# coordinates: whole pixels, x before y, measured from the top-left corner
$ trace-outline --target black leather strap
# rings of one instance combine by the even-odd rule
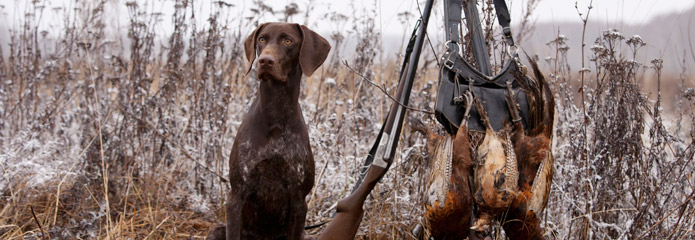
[[[476,0],[444,0],[445,32],[447,41],[446,46],[451,52],[460,53],[459,44],[462,43],[460,38],[461,14],[463,6],[463,1],[469,1],[474,5]],[[509,46],[515,46],[510,26],[511,20],[510,14],[505,0],[494,0],[493,2],[498,20],[499,24],[503,29],[503,34]],[[517,53],[512,51],[513,56],[516,57]]]
[[[448,48],[458,50],[458,43],[460,43],[459,32],[461,21],[462,0],[444,0],[444,10],[446,25],[445,23],[446,33],[446,37],[450,42],[446,43]],[[514,46],[514,42],[510,26],[511,20],[510,14],[507,6],[505,0],[494,0],[494,5],[499,24],[503,29],[504,36],[510,46]],[[472,2],[477,0],[468,0]]]
[[[507,41],[510,46],[514,46],[514,41],[513,39],[511,30],[510,25],[511,20],[509,11],[507,6],[505,0],[494,0],[494,5],[498,20],[503,29],[503,33]]]
[[[446,39],[448,39],[446,46],[449,49],[454,52],[459,52],[459,48],[458,44],[461,42],[459,28],[460,30],[461,20],[462,0],[444,0],[445,30]]]

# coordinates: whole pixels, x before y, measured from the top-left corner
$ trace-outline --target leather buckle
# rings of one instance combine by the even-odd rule
[[[447,57],[445,58],[443,58],[443,65],[450,70],[453,70],[454,66],[454,62],[455,61],[451,60],[451,55],[454,55],[449,53]]]

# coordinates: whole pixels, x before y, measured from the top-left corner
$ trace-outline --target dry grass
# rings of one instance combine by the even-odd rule
[[[107,2],[75,1],[83,9],[65,21],[61,36],[51,39],[43,38],[35,18],[41,14],[36,5],[27,10],[36,17],[25,18],[26,30],[11,32],[11,42],[0,46],[9,56],[0,60],[0,239],[201,239],[212,225],[223,220],[222,198],[227,191],[227,159],[236,131],[258,85],[253,72],[248,75],[241,41],[263,16],[275,15],[286,20],[297,14],[296,4],[284,11],[274,11],[260,1],[252,2],[252,18],[226,17],[238,5],[216,2],[206,24],[197,24],[194,1],[177,0],[174,16],[162,16],[135,2],[128,1],[127,41],[108,38],[104,18],[109,6]],[[579,94],[578,74],[566,64],[561,37],[548,45],[559,53],[547,60],[558,104],[555,138],[556,175],[544,221],[548,234],[563,238],[692,238],[695,231],[693,160],[695,131],[693,127],[695,98],[686,74],[676,79],[681,85],[671,103],[660,95],[647,95],[639,84],[649,78],[665,81],[658,68],[660,62],[635,64],[630,53],[619,52],[634,44],[609,33],[596,43],[585,87]],[[323,222],[334,213],[336,201],[348,194],[357,177],[357,171],[390,105],[387,97],[345,67],[339,55],[303,82],[301,102],[317,166],[316,184],[308,200],[307,225]],[[368,239],[412,239],[411,230],[422,221],[423,180],[428,166],[424,137],[405,130],[395,164],[367,201],[367,212],[358,236]],[[346,50],[345,38],[360,42],[348,64],[391,92],[395,89],[399,60],[376,62],[380,38],[371,15],[355,16],[350,31],[331,33],[333,48]],[[436,55],[426,45],[421,70],[416,79],[411,102],[413,107],[432,110],[434,106],[438,70],[431,61]],[[157,19],[172,17],[175,31],[166,36],[157,35]],[[415,111],[409,114],[434,128],[439,128],[431,115]],[[503,43],[493,42],[497,63],[504,61]],[[337,26],[348,16],[325,16]],[[487,9],[486,30],[494,29]],[[489,32],[490,42],[499,39],[499,32]],[[664,113],[664,107],[676,110]]]

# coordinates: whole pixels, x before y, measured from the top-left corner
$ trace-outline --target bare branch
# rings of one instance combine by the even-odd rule
[[[364,80],[376,87],[380,90],[393,101],[397,103],[401,106],[409,110],[416,111],[428,114],[434,114],[434,112],[426,110],[410,107],[403,104],[387,92],[384,87],[380,86],[366,77],[361,74],[351,67],[348,65],[347,61],[343,61],[344,65],[351,71],[359,76]]]

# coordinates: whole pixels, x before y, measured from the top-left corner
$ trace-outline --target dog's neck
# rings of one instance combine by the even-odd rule
[[[282,82],[269,79],[260,81],[259,90],[258,105],[260,112],[267,116],[270,121],[278,123],[281,123],[293,120],[298,116],[301,116],[301,112],[298,101],[300,90],[302,71],[298,64],[289,74],[286,82]]]

